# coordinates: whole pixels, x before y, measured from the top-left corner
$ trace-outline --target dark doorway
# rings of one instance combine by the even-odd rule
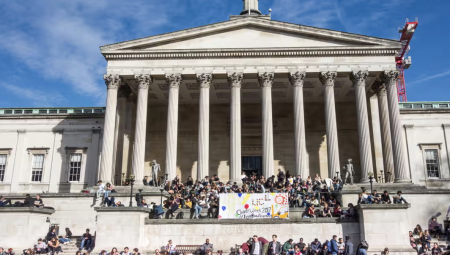
[[[262,156],[243,156],[242,159],[242,171],[245,172],[246,175],[249,176],[254,172],[258,175],[262,175]]]

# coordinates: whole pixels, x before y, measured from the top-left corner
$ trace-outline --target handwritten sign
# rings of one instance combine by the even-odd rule
[[[219,219],[250,219],[273,218],[288,218],[289,216],[288,194],[284,193],[229,193],[227,194],[220,194]]]

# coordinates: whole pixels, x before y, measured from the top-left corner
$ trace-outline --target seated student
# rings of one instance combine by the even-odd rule
[[[293,239],[289,239],[289,240],[285,242],[282,248],[283,252],[287,254],[285,255],[293,255],[295,253],[294,248],[292,242],[293,244]]]
[[[12,206],[11,201],[10,199],[6,199],[5,196],[1,195],[3,196],[0,196],[0,207],[3,207],[8,206],[9,203],[9,206]]]
[[[345,243],[344,243],[342,238],[339,238],[337,244],[338,249],[339,253],[340,254],[344,254],[345,250]]]
[[[45,239],[47,240],[51,240],[53,237],[57,237],[56,233],[56,229],[55,228],[51,228],[49,232],[47,234]]]
[[[326,241],[323,245],[322,249],[322,253],[320,254],[324,255],[328,255],[328,245]]]
[[[326,202],[324,205],[324,208],[321,214],[322,217],[333,217],[331,211],[331,210]]]
[[[66,235],[63,237],[59,238],[59,240],[62,244],[70,242],[72,237],[72,233],[69,228],[65,228]]]
[[[188,197],[185,202],[185,208],[192,209],[192,202],[190,198]]]
[[[26,194],[26,197],[23,204],[24,207],[34,207],[35,205],[34,206],[35,199],[33,198],[28,194]]]
[[[398,191],[396,195],[393,196],[394,202],[394,204],[402,204],[403,201],[406,205],[407,203],[407,202],[402,196],[402,191]]]
[[[344,212],[343,213],[344,217],[351,218],[355,216],[355,212],[354,205],[351,203],[348,204],[348,209]]]
[[[305,207],[309,207],[311,204],[311,200],[309,199],[309,195],[305,195],[302,202],[302,206]]]
[[[441,248],[439,247],[437,243],[434,243],[433,246],[432,250],[432,254],[435,255],[439,254],[443,252]]]
[[[374,190],[372,194],[373,200],[374,203],[376,204],[380,204],[381,202],[381,197],[379,193],[377,193],[377,190]]]
[[[320,204],[318,200],[315,196],[312,196],[311,200],[311,204],[315,206],[320,206]]]
[[[316,237],[313,242],[312,242],[310,246],[310,250],[312,254],[313,255],[320,255],[322,249],[321,246],[322,246],[320,242]]]
[[[91,247],[92,241],[92,236],[89,229],[86,229],[86,231],[82,236],[81,240],[80,250],[83,250],[84,247],[88,252]]]
[[[48,242],[48,246],[49,252],[51,255],[58,254],[61,250],[60,246],[59,241],[56,237],[54,237],[49,241]]]
[[[385,190],[381,196],[381,203],[384,204],[390,204],[392,203],[389,195],[387,190]]]
[[[309,218],[313,218],[317,217],[315,215],[315,207],[316,206],[312,205],[308,208],[307,215],[307,217]]]
[[[442,232],[442,230],[440,225],[437,221],[436,218],[433,217],[431,222],[429,224],[429,233],[435,235],[438,239],[439,237],[439,236]]]
[[[334,208],[338,203],[337,202],[335,197],[334,196],[330,196],[329,205],[329,206]]]
[[[333,216],[337,217],[341,217],[341,216],[343,213],[342,214],[342,210],[340,206],[341,205],[337,205],[334,209],[333,214]]]
[[[148,186],[149,185],[148,176],[144,176],[143,183],[144,186]]]
[[[39,240],[38,238],[38,243],[39,244],[35,245],[35,251],[37,254],[48,253],[47,246],[45,242],[40,238]]]
[[[118,201],[116,204],[116,207],[124,207],[124,205],[120,202],[122,201]]]
[[[115,197],[108,197],[110,196],[106,197],[105,196],[103,206],[114,207],[116,207],[115,201]]]
[[[38,208],[43,208],[44,206],[43,201],[40,196],[41,195],[36,195],[36,197],[34,201],[34,206]]]

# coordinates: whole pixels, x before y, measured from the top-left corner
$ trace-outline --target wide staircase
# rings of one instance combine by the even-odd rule
[[[81,240],[80,242],[81,236],[72,236],[72,238],[70,242],[66,244],[62,244],[61,247],[63,251],[63,253],[70,254],[76,254],[77,250],[78,251],[81,244]]]

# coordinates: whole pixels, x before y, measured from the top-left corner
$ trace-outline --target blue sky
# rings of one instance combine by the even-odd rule
[[[98,48],[107,44],[149,36],[227,20],[230,15],[238,14],[242,8],[242,0],[42,0],[0,0],[0,107],[101,106],[105,104],[106,89],[102,77],[105,70],[106,63]],[[450,1],[365,0],[260,0],[260,9],[264,14],[272,7],[272,19],[282,21],[398,40],[397,28],[403,24],[406,18],[414,19],[419,16],[419,26],[411,45],[412,67],[405,72],[406,78],[408,101],[450,101],[450,56],[448,45],[450,38],[447,19]]]

